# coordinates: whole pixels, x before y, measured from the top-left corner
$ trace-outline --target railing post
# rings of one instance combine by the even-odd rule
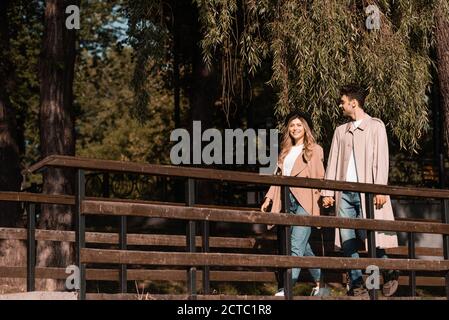
[[[408,236],[408,258],[411,259],[416,259],[415,244],[415,233],[409,231]],[[416,296],[416,271],[412,269],[409,273],[409,278],[410,294],[411,298]]]
[[[106,172],[101,175],[103,175],[102,186],[102,196],[105,198],[109,198],[110,196],[110,176],[108,172]]]
[[[449,199],[444,199],[442,202],[443,211],[442,212],[442,219],[443,223],[449,223]],[[449,235],[443,235],[443,241],[444,259],[449,260]],[[449,301],[449,272],[447,269],[446,271],[445,279],[446,285],[446,296]]]
[[[281,249],[280,247],[281,254],[289,256],[291,253],[291,226],[279,226],[281,235]],[[292,268],[283,269],[283,270],[284,294],[285,299],[290,300],[293,298],[292,275]],[[290,202],[289,197],[289,188],[290,187],[286,186],[281,187],[282,207],[284,213],[288,213],[289,205]]]
[[[120,223],[119,238],[119,242],[120,250],[126,250],[127,248],[127,217],[125,216],[120,216]],[[119,274],[120,282],[120,292],[122,293],[126,293],[127,291],[127,265],[125,264],[120,264]]]
[[[196,288],[196,268],[189,265],[187,273],[187,289],[190,299],[195,300],[197,295]],[[186,238],[187,242],[187,251],[192,253],[196,251],[196,234],[195,221],[188,221],[187,228],[187,234]],[[190,207],[194,205],[195,201],[195,180],[189,177],[186,182],[186,205]]]
[[[27,213],[27,292],[35,291],[35,269],[36,253],[35,230],[36,223],[35,212],[35,203],[29,203]]]
[[[76,229],[75,233],[76,239],[76,262],[79,269],[79,277],[80,275],[79,284],[79,300],[86,300],[86,285],[85,264],[81,262],[81,251],[85,246],[85,216],[82,214],[81,209],[82,202],[85,197],[85,174],[83,169],[77,169],[76,176],[75,204],[76,224]]]
[[[209,246],[210,226],[209,221],[203,221],[202,228],[203,226],[202,235],[202,252],[205,253],[209,252]],[[210,294],[210,267],[208,266],[204,266],[203,269],[202,279],[203,283],[203,294]]]
[[[367,230],[368,250],[368,254],[370,258],[377,258],[376,251],[375,230]],[[370,193],[366,193],[368,194],[365,194],[366,214],[366,218],[369,219],[374,219],[374,195]],[[376,300],[377,298],[377,292],[375,288],[371,289],[369,292],[371,300]]]

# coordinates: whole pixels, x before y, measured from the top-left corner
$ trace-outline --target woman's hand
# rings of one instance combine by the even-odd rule
[[[333,197],[323,197],[322,200],[322,204],[324,208],[328,208],[333,206],[335,201]]]
[[[271,199],[267,198],[265,198],[265,201],[263,203],[261,207],[261,211],[263,212],[267,212],[267,210],[271,202]]]
[[[268,208],[269,207],[271,203],[271,199],[267,198],[266,197],[261,207],[261,211],[263,212],[267,212]],[[275,225],[267,225],[267,230],[270,231],[274,226]]]

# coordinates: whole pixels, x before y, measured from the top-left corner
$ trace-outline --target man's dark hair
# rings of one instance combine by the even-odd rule
[[[368,94],[367,90],[363,88],[360,86],[354,84],[350,84],[345,86],[340,89],[340,94],[341,96],[345,95],[351,99],[354,99],[358,101],[359,105],[363,108],[364,106],[365,100]]]

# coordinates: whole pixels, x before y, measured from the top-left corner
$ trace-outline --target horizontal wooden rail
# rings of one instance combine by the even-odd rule
[[[443,248],[425,247],[415,247],[415,254],[418,256],[434,256],[443,257]],[[386,254],[389,255],[400,255],[407,256],[408,254],[408,247],[406,246],[398,246],[400,247],[393,248],[389,248],[385,249]]]
[[[385,259],[363,258],[356,259],[350,258],[318,257],[302,257],[267,255],[255,255],[223,253],[173,253],[161,252],[139,251],[106,250],[98,249],[81,249],[81,259],[82,263],[99,263],[149,265],[182,266],[217,266],[283,268],[293,268],[297,267],[304,268],[343,269],[364,269],[371,265],[375,265],[382,269],[388,269],[426,271],[445,271],[449,270],[449,261],[441,260]]]
[[[74,205],[75,201],[73,196],[63,195],[52,195],[32,193],[22,192],[0,192],[0,201],[17,202],[28,202],[48,204]]]
[[[0,191],[0,201],[17,202],[31,202],[39,204],[50,204],[73,205],[75,204],[75,200],[74,196],[66,195],[49,195],[36,193],[18,192],[8,192]],[[186,203],[142,200],[123,199],[96,197],[86,197],[85,200],[116,202],[134,204],[144,204],[167,205],[185,207]],[[215,209],[224,209],[244,211],[252,211],[257,210],[259,208],[249,207],[226,206],[206,204],[194,204],[193,207],[197,207]],[[432,223],[440,223],[442,220],[432,219],[426,219],[410,218],[396,217],[395,220],[398,221],[421,222]]]
[[[258,211],[247,211],[243,213],[237,210],[204,208],[196,207],[163,206],[151,204],[139,204],[120,202],[85,200],[82,204],[81,209],[83,214],[94,215],[131,216],[153,217],[173,219],[242,223],[257,224],[280,225],[296,225],[335,228],[364,229],[369,230],[422,233],[449,234],[449,224],[437,223],[425,223],[401,221],[373,220],[365,219],[355,219],[327,216],[302,216],[287,214],[277,214],[265,213]]]
[[[271,238],[254,237],[246,238],[224,237],[210,237],[210,241],[209,246],[213,248],[234,248],[247,249],[274,248],[275,244],[275,239]],[[185,247],[186,243],[186,237],[181,235],[136,234],[127,234],[127,241],[128,245],[157,246],[162,246]],[[39,241],[50,241],[71,242],[75,241],[75,231],[50,230],[36,229],[35,239]],[[115,233],[86,232],[86,243],[109,244],[119,244],[119,235]],[[27,229],[21,228],[0,228],[0,239],[19,240],[27,240]],[[201,236],[196,236],[196,246],[201,248],[202,242]]]
[[[77,168],[88,170],[131,173],[164,176],[190,178],[221,181],[226,181],[242,183],[285,186],[344,191],[354,191],[368,193],[415,197],[422,198],[449,198],[449,190],[444,190],[425,188],[414,188],[345,182],[304,178],[280,176],[262,175],[256,173],[219,170],[199,168],[174,166],[143,164],[128,162],[108,160],[101,160],[88,158],[65,156],[50,156],[31,166],[22,173],[32,173],[40,170],[46,167],[54,167]]]
[[[274,272],[270,271],[244,271],[212,270],[210,273],[210,280],[217,282],[276,282],[276,277]],[[185,282],[187,278],[187,273],[183,270],[167,270],[127,269],[127,279],[130,281],[176,281]],[[119,281],[119,270],[113,269],[96,269],[88,268],[86,275],[86,279],[90,281]],[[68,274],[66,274],[64,268],[36,267],[36,278],[41,279],[50,279],[63,280],[67,278]],[[26,278],[26,267],[6,267],[0,266],[0,278]],[[419,276],[416,278],[418,286],[445,286],[445,278],[440,276]],[[345,275],[337,271],[326,271],[325,275],[326,283],[337,285],[345,282]],[[409,276],[400,276],[398,285],[405,286],[409,285]],[[202,270],[197,270],[197,286],[201,285]]]
[[[211,271],[211,281],[218,281],[245,282],[275,282],[276,280],[274,272],[260,271],[261,272],[243,271],[231,271],[222,270],[218,271]],[[141,281],[146,280],[163,281],[186,281],[187,276],[185,270],[167,270],[127,269],[127,279],[130,281]],[[88,268],[86,275],[88,280],[111,281],[119,281],[119,270],[113,269],[100,269]],[[36,267],[36,277],[43,279],[66,279],[68,275],[65,271],[66,268]],[[0,266],[0,278],[26,278],[26,267],[8,267]],[[198,279],[201,279],[201,271],[197,271],[199,275]],[[337,278],[341,281],[341,273]]]
[[[242,249],[259,249],[263,248],[269,250],[276,248],[276,238],[269,236],[267,237],[210,237],[209,244],[210,248],[221,248],[225,249],[229,248]],[[127,245],[156,246],[185,247],[186,243],[186,237],[182,235],[148,234],[127,234]],[[75,234],[73,231],[51,230],[36,229],[36,241],[43,241],[75,242]],[[112,244],[117,245],[119,240],[118,233],[86,232],[86,242],[98,244]],[[0,228],[0,239],[19,240],[27,240],[27,229],[21,228]],[[416,247],[416,255],[421,256],[443,256],[443,249],[430,247]],[[385,249],[387,255],[391,255],[408,256],[408,246],[400,246],[398,247]],[[201,236],[196,236],[196,246],[200,248],[202,244]],[[360,251],[361,254],[367,254],[364,251]],[[322,245],[321,241],[317,241],[318,244]],[[313,239],[310,243],[314,244]]]
[[[11,202],[30,202],[38,204],[52,204],[71,205],[75,205],[75,197],[70,195],[50,195],[38,193],[18,192],[0,191],[0,201]],[[141,204],[147,204],[168,205],[186,207],[186,203],[174,202],[151,201],[147,200],[137,200],[113,198],[93,197],[86,197],[85,200],[101,201],[106,200],[112,202],[117,202]],[[244,207],[226,206],[206,204],[194,204],[193,207],[199,207],[223,209],[232,209],[244,211],[250,211],[256,208]]]

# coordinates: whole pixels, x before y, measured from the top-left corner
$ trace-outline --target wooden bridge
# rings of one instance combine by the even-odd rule
[[[417,299],[416,286],[445,287],[445,295],[433,299],[449,299],[449,190],[398,187],[278,176],[267,176],[254,173],[143,164],[62,156],[51,156],[28,168],[27,173],[36,173],[51,167],[76,169],[76,186],[75,195],[51,195],[23,192],[0,192],[0,201],[25,203],[27,210],[27,228],[0,228],[0,239],[27,240],[27,267],[0,266],[0,277],[11,278],[27,278],[27,291],[35,291],[35,278],[66,279],[65,268],[36,267],[36,241],[61,241],[74,242],[76,249],[76,264],[80,270],[79,299],[136,299],[139,295],[127,293],[128,281],[157,280],[186,282],[187,293],[182,295],[171,295],[149,294],[151,299],[349,299],[349,297],[316,297],[292,296],[291,267],[324,269],[326,283],[343,283],[345,269],[364,269],[372,264],[380,268],[401,270],[400,285],[408,287],[408,296],[389,299]],[[196,203],[195,188],[197,180],[226,181],[236,183],[282,186],[284,209],[287,202],[286,193],[288,186],[319,189],[359,191],[366,193],[367,208],[373,208],[373,198],[375,194],[386,194],[395,197],[432,198],[441,200],[441,221],[431,221],[408,219],[398,219],[394,221],[374,220],[374,209],[367,209],[367,219],[351,219],[332,216],[294,216],[290,214],[268,214],[248,208],[203,205]],[[85,197],[85,171],[96,172],[127,173],[185,179],[186,203],[178,203]],[[332,237],[326,236],[323,248],[317,257],[290,257],[290,228],[294,225],[321,227],[321,232],[338,228],[365,229],[368,235],[368,249],[359,259],[346,258],[334,251]],[[284,278],[285,297],[236,295],[228,296],[211,294],[210,282],[276,282],[275,270]],[[74,206],[76,222],[75,231],[42,230],[36,228],[35,207],[39,204],[57,204]],[[183,220],[186,224],[186,235],[146,234],[127,234],[127,220],[129,216]],[[225,237],[210,234],[210,222],[222,222],[238,224],[277,225],[277,234],[269,233],[244,237]],[[374,234],[376,230],[408,233],[408,246],[386,249],[389,259],[377,259],[375,251],[376,246]],[[120,220],[120,233],[86,232],[86,216],[117,216]],[[439,234],[443,236],[443,248],[425,248],[415,247],[415,235],[420,233]],[[86,282],[93,281],[118,281],[120,289],[116,294],[86,292]],[[370,299],[381,299],[375,290],[370,290]],[[431,260],[417,259],[418,255],[433,256]],[[323,244],[321,238],[311,240]]]

